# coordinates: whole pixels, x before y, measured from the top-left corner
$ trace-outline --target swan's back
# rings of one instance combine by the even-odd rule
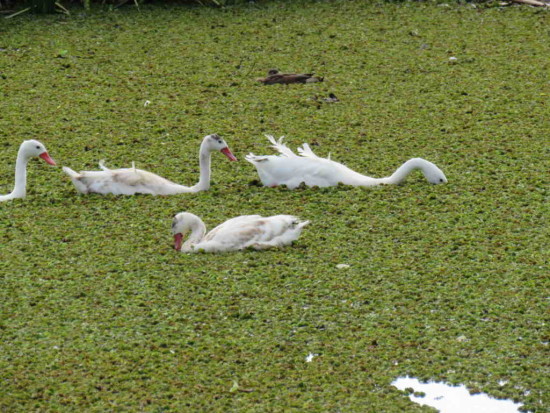
[[[123,195],[133,195],[139,193],[143,194],[162,195],[169,195],[175,193],[176,188],[181,188],[181,186],[155,174],[150,172],[135,168],[109,169],[100,164],[103,170],[99,171],[82,171],[77,173],[68,168],[62,168],[69,176],[79,191],[83,193],[93,193]]]
[[[364,176],[335,161],[317,156],[306,142],[298,150],[299,155],[297,155],[283,143],[283,136],[278,141],[272,135],[266,135],[272,146],[280,155],[257,156],[251,153],[244,158],[255,166],[262,182],[266,186],[272,186],[285,185],[291,189],[295,188],[303,182],[308,186],[330,187],[341,183],[351,185],[358,185],[366,180]]]
[[[290,157],[270,155],[271,156],[256,156],[251,154],[246,157],[246,160],[252,163],[256,168],[262,183],[266,186],[272,186],[285,185],[292,189],[298,186],[303,182],[308,186],[314,186],[325,187],[338,185],[340,183],[352,185],[356,184],[364,177],[344,165],[329,159],[318,157],[300,156]]]
[[[210,252],[218,252],[243,249],[249,247],[260,249],[287,245],[298,238],[301,232],[303,227],[309,223],[308,221],[302,222],[296,217],[288,215],[280,215],[269,217],[262,217],[258,215],[251,215],[237,217],[227,221],[215,228],[206,235],[203,241],[194,246],[194,250],[204,250]]]

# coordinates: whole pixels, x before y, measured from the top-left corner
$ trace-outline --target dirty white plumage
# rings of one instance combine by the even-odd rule
[[[0,195],[0,202],[18,198],[24,198],[26,195],[26,168],[29,161],[32,157],[39,157],[45,160],[49,164],[56,165],[55,161],[50,157],[44,145],[40,142],[36,140],[26,140],[20,145],[16,161],[15,174],[15,183],[13,191],[9,194],[5,195]]]
[[[103,161],[99,163],[101,171],[85,171],[77,172],[67,167],[63,167],[63,171],[69,176],[79,192],[86,194],[90,193],[131,195],[136,194],[169,195],[181,193],[190,193],[208,190],[210,185],[211,165],[211,152],[220,151],[232,161],[237,160],[228,147],[225,141],[216,134],[205,136],[202,142],[199,155],[200,169],[200,179],[196,185],[189,187],[177,184],[153,173],[139,169],[132,163],[132,168],[110,169],[104,166]]]
[[[282,142],[283,136],[277,142],[271,134],[266,136],[280,155],[257,156],[251,153],[245,159],[255,166],[262,182],[266,186],[272,186],[285,185],[291,189],[295,188],[303,182],[308,186],[317,186],[322,187],[335,186],[341,183],[356,186],[374,186],[382,184],[401,184],[414,169],[420,169],[429,183],[435,184],[446,183],[447,179],[442,171],[434,164],[421,158],[413,158],[407,161],[390,176],[383,178],[374,178],[363,175],[352,170],[344,165],[327,158],[321,158],[314,153],[306,142],[298,150],[298,156]]]
[[[263,217],[259,215],[250,215],[233,218],[214,228],[206,234],[206,226],[200,218],[192,213],[183,212],[176,215],[173,220],[172,229],[176,250],[184,252],[197,252],[202,250],[206,252],[222,252],[239,250],[250,247],[258,250],[288,245],[298,238],[303,228],[310,221],[301,221],[298,217],[287,215],[279,215],[268,217]],[[190,232],[189,238],[183,243],[184,237]]]

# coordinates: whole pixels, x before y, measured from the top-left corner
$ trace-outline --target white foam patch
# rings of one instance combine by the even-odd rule
[[[391,384],[401,390],[412,388],[416,392],[421,392],[427,395],[423,397],[419,397],[409,393],[410,400],[421,405],[427,405],[436,408],[442,413],[517,413],[522,405],[521,403],[515,403],[510,400],[503,400],[495,399],[483,393],[471,395],[468,390],[464,385],[456,386],[452,386],[445,383],[435,382],[421,383],[418,379],[406,377],[400,377]]]

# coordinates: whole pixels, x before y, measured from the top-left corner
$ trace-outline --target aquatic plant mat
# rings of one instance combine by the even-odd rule
[[[494,8],[428,4],[368,4],[359,0],[338,2],[253,4],[228,9],[141,7],[83,15],[36,17],[21,15],[0,25],[0,137],[1,141],[0,194],[11,191],[16,151],[22,139],[41,139],[57,163],[78,170],[94,170],[102,158],[110,168],[136,165],[188,186],[198,182],[198,147],[203,135],[216,132],[223,136],[241,162],[231,162],[214,153],[212,189],[207,192],[166,197],[79,195],[64,172],[37,159],[28,164],[28,198],[0,204],[0,372],[0,411],[287,411],[400,412],[427,411],[390,384],[401,375],[465,385],[468,389],[523,403],[525,409],[542,413],[549,409],[548,332],[548,189],[549,14],[542,9],[523,7]],[[432,186],[417,172],[402,186],[289,189],[258,187],[255,169],[243,159],[246,153],[271,154],[265,134],[286,135],[290,148],[308,141],[317,154],[331,157],[369,176],[386,176],[411,156],[435,162],[447,174],[448,184]],[[295,246],[273,251],[183,255],[172,250],[171,217],[184,209],[202,217],[209,228],[239,214],[293,214],[312,221]],[[324,75],[324,83],[267,86],[254,82],[271,68]],[[332,104],[321,100],[332,91],[341,101]]]

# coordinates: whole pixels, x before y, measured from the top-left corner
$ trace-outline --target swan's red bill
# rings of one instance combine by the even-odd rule
[[[48,164],[56,166],[54,165],[56,165],[55,161],[51,158],[47,152],[43,152],[43,153],[39,155],[39,157],[45,160]]]
[[[182,247],[183,239],[183,234],[181,233],[177,233],[179,234],[174,234],[174,248],[176,251],[180,251]]]
[[[237,159],[233,154],[228,147],[224,147],[226,148],[221,149],[221,152],[226,156],[232,161],[237,161]]]

